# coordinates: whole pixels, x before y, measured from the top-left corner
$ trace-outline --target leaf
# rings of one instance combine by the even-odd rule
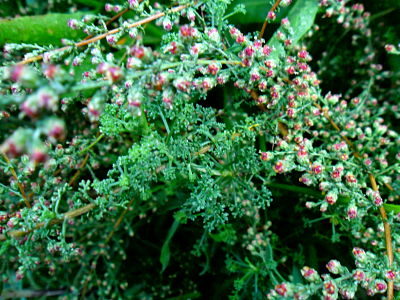
[[[235,14],[228,19],[234,24],[240,24],[259,23],[261,26],[265,19],[269,10],[271,9],[273,2],[268,0],[234,0],[230,6],[229,12],[232,11],[235,6],[240,5],[244,5],[246,10],[246,15],[240,14]],[[275,22],[280,22],[281,17],[285,16],[290,8],[291,7],[279,9]]]
[[[96,9],[96,10],[100,10],[104,5],[102,1],[90,0],[75,0],[75,2],[80,3],[84,5],[92,7]]]
[[[297,43],[312,26],[314,22],[319,7],[318,0],[298,0],[293,6],[290,10],[287,16],[294,31],[292,36],[291,36],[293,43]],[[268,43],[269,45],[274,47],[278,51],[273,51],[271,56],[275,56],[276,59],[281,56],[284,56],[285,52],[283,47],[277,38],[277,33],[275,33]]]
[[[8,249],[10,245],[10,242],[8,241],[3,241],[0,248],[0,255],[3,255]]]
[[[293,265],[292,270],[292,274],[291,274],[293,278],[293,283],[297,284],[298,283],[302,284],[303,282],[303,278],[301,274],[300,269],[295,265]]]
[[[0,20],[0,45],[3,45],[7,43],[23,43],[45,45],[61,45],[61,38],[72,39],[76,39],[85,35],[83,33],[77,30],[73,30],[67,25],[68,19],[79,19],[88,12],[80,12],[72,14],[66,14],[56,13],[37,16],[20,17],[9,20]]]
[[[151,23],[149,23],[145,28],[145,33],[143,38],[143,42],[146,44],[158,44],[161,42],[164,31],[155,25]]]
[[[232,225],[233,224],[227,224],[223,226],[222,225],[222,230],[214,234],[213,233],[209,233],[210,237],[217,242],[230,242],[228,241],[235,237],[236,232]]]
[[[245,5],[246,11],[246,15],[241,14],[237,14],[229,18],[230,21],[235,24],[258,23],[263,23],[267,14],[269,10],[272,6],[270,1],[266,0],[252,0],[248,1],[244,0],[236,0],[232,2],[231,7],[234,7],[241,4]]]
[[[383,205],[385,209],[389,212],[394,212],[396,214],[400,213],[400,205],[390,204],[387,203]]]
[[[167,236],[165,240],[161,250],[160,261],[162,265],[162,267],[161,274],[166,269],[169,263],[170,257],[170,250],[169,245],[171,240],[179,226],[180,222],[179,223],[179,219],[175,219],[175,220],[168,232]]]

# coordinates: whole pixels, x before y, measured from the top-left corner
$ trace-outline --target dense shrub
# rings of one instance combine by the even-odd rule
[[[314,295],[323,299],[361,299],[376,295],[392,299],[400,285],[399,261],[400,243],[399,218],[400,159],[398,127],[400,87],[399,25],[394,19],[400,8],[396,1],[359,3],[342,0],[279,0],[274,3],[221,0],[162,2],[132,0],[107,2],[87,0],[1,1],[0,42],[3,49],[0,71],[0,247],[2,296],[6,298],[58,296],[62,299],[308,299]]]

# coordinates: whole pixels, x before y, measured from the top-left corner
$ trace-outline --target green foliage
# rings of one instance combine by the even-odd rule
[[[398,61],[399,25],[392,20],[398,10],[395,4],[366,1],[365,6],[348,1],[282,0],[279,5],[266,1],[179,1],[175,3],[150,1],[32,0],[16,2],[15,11],[8,0],[0,9],[0,36],[3,53],[0,59],[0,292],[1,298],[56,297],[67,299],[308,299],[313,297],[362,299],[391,291],[390,282],[400,287],[399,264],[400,231],[396,223],[399,218],[399,105],[400,97]],[[258,31],[266,19],[268,23],[262,40]],[[392,239],[393,254],[386,242]]]
[[[80,38],[85,35],[73,30],[67,26],[67,21],[70,19],[80,18],[86,14],[82,12],[77,12],[79,13],[67,14],[56,13],[39,16],[29,16],[21,17],[9,20],[5,19],[0,21],[0,47],[7,43],[24,43],[37,44],[42,46],[47,45],[51,45],[58,46],[62,45],[61,39],[68,39],[72,40]]]

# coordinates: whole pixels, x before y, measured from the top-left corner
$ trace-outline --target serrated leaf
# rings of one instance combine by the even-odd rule
[[[161,250],[160,261],[162,265],[162,269],[161,272],[165,272],[164,271],[167,267],[169,263],[170,257],[170,250],[169,245],[171,240],[179,226],[180,223],[179,220],[175,219],[175,220],[168,232],[167,236],[165,240]]]
[[[73,40],[85,35],[80,30],[73,30],[67,25],[68,19],[79,19],[88,12],[79,12],[72,14],[66,14],[56,13],[37,16],[32,16],[20,17],[9,20],[0,20],[0,45],[3,45],[7,43],[23,43],[43,45],[61,45],[61,39],[64,38]]]

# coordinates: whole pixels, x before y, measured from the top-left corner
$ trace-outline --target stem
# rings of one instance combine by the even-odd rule
[[[67,50],[76,47],[78,48],[98,41],[107,37],[107,36],[115,34],[127,28],[132,28],[140,26],[162,17],[167,14],[164,12],[160,12],[146,18],[136,22],[132,23],[125,27],[119,27],[115,29],[109,31],[103,34],[87,39],[86,39],[74,44],[73,46],[68,46],[62,47],[49,52],[58,52]],[[26,64],[31,62],[40,61],[43,57],[43,55],[40,55],[24,60],[16,64],[22,64]],[[190,5],[180,5],[170,9],[169,13],[178,12],[188,7]]]
[[[80,165],[78,169],[69,182],[70,187],[71,186],[74,185],[74,184],[76,180],[79,176],[81,172],[81,170],[86,164],[89,158],[89,154],[88,153]]]
[[[20,238],[25,236],[33,231],[41,228],[47,225],[51,226],[52,225],[58,224],[62,222],[66,219],[71,219],[86,213],[93,209],[96,205],[92,203],[82,207],[65,213],[61,219],[56,219],[58,218],[53,219],[48,222],[42,222],[37,224],[33,229],[25,231],[16,230],[8,232],[6,235],[2,234],[0,234],[0,241],[5,241],[8,235],[9,236],[15,238]]]
[[[114,224],[113,228],[106,238],[104,243],[107,244],[111,239],[113,235],[118,228],[122,221],[124,217],[132,205],[134,201],[134,198],[132,198],[130,202],[129,202],[127,206],[121,214],[120,216]],[[82,291],[81,295],[81,299],[85,299],[85,295],[87,290],[87,285],[89,282],[90,275],[92,274],[95,269],[96,268],[90,268],[90,270],[86,280],[85,281]],[[97,260],[99,256],[97,256],[96,260]]]
[[[129,8],[127,8],[115,15],[111,18],[105,23],[107,27],[108,24],[109,25],[117,19],[124,14],[129,11]],[[87,40],[93,37],[93,35],[89,35],[83,40]],[[141,2],[140,0],[139,2]]]
[[[262,28],[258,37],[260,40],[263,36],[268,23],[268,14],[263,24]],[[281,1],[282,0],[277,0],[271,8],[268,13],[269,14],[270,12],[274,12],[279,5]]]
[[[380,214],[384,224],[384,228],[386,247],[389,265],[389,268],[391,268],[393,264],[394,257],[393,256],[392,242],[391,229],[384,206],[380,206],[379,209]],[[394,295],[394,282],[390,280],[388,282],[388,289],[387,296],[388,300],[389,300],[393,299]],[[374,175],[370,173],[369,176],[370,182],[373,190],[375,191],[379,191]]]
[[[2,154],[3,157],[7,163],[10,169],[10,171],[13,177],[17,183],[19,189],[26,206],[29,208],[31,208],[31,204],[30,204],[28,199],[25,193],[24,187],[22,183],[20,181],[19,183],[18,177],[10,161],[7,156],[3,151]]]
[[[103,132],[102,134],[100,134],[94,142],[93,142],[79,153],[80,154],[84,154],[97,144],[101,139],[105,136]]]
[[[384,224],[384,228],[386,248],[387,255],[389,263],[389,267],[391,267],[393,263],[393,254],[392,243],[391,228],[387,218],[386,210],[385,210],[384,206],[380,206],[379,211]],[[328,110],[323,110],[319,104],[315,103],[315,106],[322,111],[324,116],[330,123],[334,129],[340,133],[342,131],[337,124],[333,120],[329,115]],[[354,146],[352,142],[345,136],[340,136],[352,150],[353,148],[353,154],[356,158],[361,159],[361,155],[356,151]],[[388,279],[387,299],[392,300],[394,296],[394,285],[393,281],[389,280]],[[378,185],[377,187],[375,176],[371,173],[369,173],[369,177],[372,189],[375,191],[378,191]]]
[[[105,241],[106,245],[109,242],[113,235],[120,225],[124,217],[132,205],[134,201],[134,198],[132,198],[130,202],[129,202],[127,206],[121,214],[117,221],[115,223],[112,230],[107,237]]]
[[[288,133],[288,129],[287,125],[280,121],[278,121],[278,129],[280,133],[283,137],[287,136],[289,132]],[[250,93],[251,97],[257,102],[259,96],[258,95],[256,91],[252,90]],[[264,112],[268,111],[267,110],[263,103],[262,105],[262,103],[256,105]]]

